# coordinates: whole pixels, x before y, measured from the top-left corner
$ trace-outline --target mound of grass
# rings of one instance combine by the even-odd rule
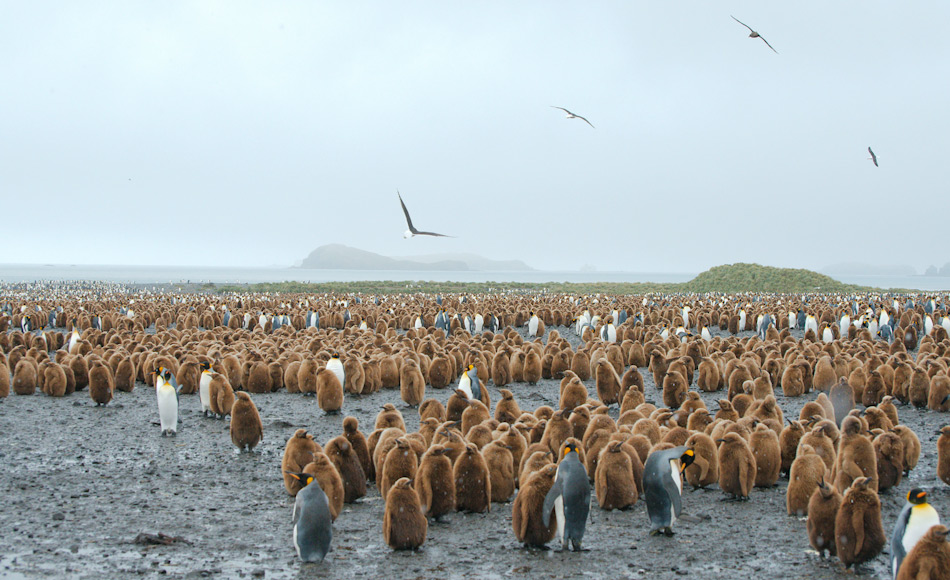
[[[746,263],[739,263],[714,267],[700,274],[692,280],[682,285],[682,290],[692,292],[749,292],[790,293],[813,292],[832,293],[868,291],[870,288],[842,283],[830,277],[810,270],[802,269],[779,268]]]

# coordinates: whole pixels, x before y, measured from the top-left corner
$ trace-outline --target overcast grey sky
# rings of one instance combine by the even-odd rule
[[[925,265],[949,261],[946,221],[950,104],[950,3],[933,1],[677,2],[408,2],[30,2],[0,1],[0,178],[7,237],[0,262],[217,265],[291,264],[324,243],[341,243],[389,255],[466,251],[494,258],[519,258],[540,269],[576,269],[587,262],[603,270],[690,272],[737,261],[816,269],[840,261]],[[401,238],[406,227],[395,193],[399,188],[418,228],[456,235],[456,239]],[[779,55],[730,18],[730,13],[763,34]],[[588,117],[596,130],[551,108],[554,104]],[[869,144],[879,156],[879,169],[866,159]]]

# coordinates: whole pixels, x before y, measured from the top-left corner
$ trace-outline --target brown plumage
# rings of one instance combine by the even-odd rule
[[[573,409],[583,404],[587,401],[589,395],[586,388],[579,378],[573,376],[568,379],[566,376],[567,382],[561,389],[559,404],[560,410]]]
[[[842,499],[841,495],[832,485],[821,480],[808,502],[807,513],[807,529],[810,545],[823,556],[826,551],[831,556],[836,555],[835,524]]]
[[[662,390],[663,402],[665,406],[674,409],[678,408],[686,399],[688,388],[688,384],[684,376],[678,372],[669,372],[664,378],[662,384]]]
[[[102,362],[97,360],[90,369],[89,374],[89,391],[90,397],[97,405],[103,405],[107,404],[112,400],[114,391],[114,382],[112,372],[110,368]]]
[[[226,375],[218,373],[214,373],[209,387],[210,401],[210,409],[217,417],[223,417],[230,414],[235,400],[235,393]]]
[[[431,398],[423,401],[419,406],[419,411],[420,421],[423,421],[428,418],[434,418],[440,423],[446,421],[446,410],[442,403],[435,399]]]
[[[424,516],[439,520],[446,514],[456,510],[456,496],[452,462],[446,454],[446,448],[442,445],[435,444],[430,447],[423,456],[416,474],[414,484]]]
[[[871,486],[871,480],[866,477],[859,477],[853,481],[843,496],[835,522],[835,540],[837,556],[846,567],[868,561],[878,555],[886,543],[881,516],[881,505],[877,494]]]
[[[938,454],[937,463],[937,475],[945,484],[950,485],[950,426],[945,426],[938,431],[939,435],[937,442],[937,450]]]
[[[512,424],[521,416],[522,412],[513,394],[510,390],[502,388],[500,392],[502,396],[496,404],[495,413],[495,419],[500,422]]]
[[[304,467],[303,472],[314,476],[315,480],[323,490],[327,497],[331,516],[331,520],[335,520],[342,511],[344,496],[344,492],[342,478],[334,465],[325,453],[318,451],[313,457],[312,461]]]
[[[571,411],[557,411],[547,423],[542,440],[542,443],[548,447],[556,457],[559,452],[561,445],[565,440],[574,435],[573,425],[570,423],[569,418]]]
[[[555,465],[548,464],[531,474],[522,485],[512,505],[512,525],[515,536],[519,542],[527,546],[536,547],[542,547],[553,539],[556,533],[556,518],[551,516],[548,527],[543,525],[543,506],[545,498],[553,485],[557,469]]]
[[[853,480],[864,477],[869,479],[868,484],[873,492],[877,490],[877,473],[876,456],[872,442],[865,436],[863,425],[858,417],[849,416],[843,421],[835,465],[835,486],[841,493],[850,486]]]
[[[615,369],[606,358],[600,358],[595,364],[594,372],[595,378],[595,384],[599,398],[604,405],[620,404],[621,381]]]
[[[299,479],[288,474],[291,473],[300,473],[306,465],[311,462],[314,454],[319,451],[319,446],[305,429],[297,429],[293,435],[287,441],[281,463],[281,467],[285,488],[291,496],[295,496],[303,487]]]
[[[904,450],[903,442],[898,434],[887,431],[876,436],[873,441],[876,458],[877,471],[876,476],[879,491],[885,491],[900,484],[903,472]]]
[[[601,508],[606,510],[623,509],[633,506],[637,502],[639,495],[633,472],[630,456],[623,451],[624,443],[620,441],[612,441],[602,448],[597,464],[595,476],[595,491],[598,502]]]
[[[523,368],[522,370],[524,382],[534,385],[541,379],[542,369],[542,364],[541,359],[536,350],[532,348],[525,355]]]
[[[402,478],[393,483],[386,498],[386,505],[383,520],[383,536],[387,544],[394,550],[416,550],[424,544],[427,532],[428,522],[422,508],[417,494],[408,478]]]
[[[512,382],[510,368],[510,363],[508,355],[504,349],[500,349],[492,358],[491,369],[491,377],[493,384],[497,387],[502,387]]]
[[[257,394],[269,392],[272,390],[272,384],[270,372],[268,365],[260,361],[253,363],[245,385],[246,390],[250,393]]]
[[[115,374],[115,389],[125,392],[132,392],[135,384],[135,368],[130,359],[124,357],[118,364]]]
[[[484,446],[481,451],[489,472],[491,495],[491,502],[497,503],[502,502],[507,502],[515,492],[514,459],[508,445],[501,441],[496,440]]]
[[[52,362],[45,370],[45,374],[44,389],[48,395],[55,397],[61,397],[66,394],[67,384],[67,377],[64,368],[60,365]]]
[[[760,422],[753,431],[749,442],[756,464],[755,487],[771,487],[777,484],[780,475],[782,459],[778,438],[774,431]]]
[[[329,441],[325,447],[324,451],[339,473],[342,481],[344,497],[344,503],[352,503],[366,495],[367,491],[367,479],[359,457],[345,436],[341,435]]]
[[[411,449],[409,441],[406,437],[397,437],[394,441],[394,446],[388,451],[383,460],[381,473],[378,477],[380,494],[385,497],[393,484],[400,478],[414,479],[418,466],[418,458],[415,452]]]
[[[316,397],[319,408],[326,414],[338,414],[342,409],[344,398],[344,390],[336,374],[332,371],[322,367],[316,374]]]
[[[456,506],[459,511],[480,513],[490,511],[491,489],[491,481],[487,465],[480,451],[472,444],[467,444],[464,451],[455,462],[453,474],[456,487]]]
[[[787,424],[783,429],[779,436],[779,444],[782,457],[782,462],[781,473],[789,473],[792,464],[798,451],[799,443],[805,432],[802,421],[793,421],[789,420]]]
[[[461,421],[461,431],[463,436],[467,436],[470,430],[477,425],[489,420],[491,417],[489,409],[482,403],[478,400],[468,400],[468,407],[463,411]]]
[[[930,389],[930,378],[926,372],[919,368],[915,368],[911,377],[910,385],[907,393],[909,402],[915,407],[919,408],[923,408],[927,407]]]
[[[826,476],[827,469],[823,460],[816,454],[814,449],[807,445],[802,445],[798,455],[794,460],[789,471],[789,482],[786,491],[786,505],[788,515],[802,516],[807,514],[810,499]]]
[[[312,359],[307,359],[301,362],[297,375],[297,389],[302,393],[315,395],[317,391],[316,375],[319,370],[319,366],[316,360]]]
[[[241,450],[251,451],[262,439],[262,422],[257,407],[246,392],[241,391],[234,394],[235,398],[231,411],[230,432],[232,443]]]
[[[950,544],[947,540],[949,531],[946,526],[938,525],[930,528],[905,557],[901,564],[896,580],[950,580]]]
[[[412,358],[407,358],[403,363],[400,372],[400,395],[403,401],[410,407],[414,407],[420,404],[424,398],[425,394],[425,380],[418,364]]]
[[[718,365],[713,361],[709,359],[704,359],[699,365],[698,370],[697,387],[704,392],[713,392],[719,390],[721,381]]]
[[[35,393],[38,383],[37,372],[37,368],[31,359],[22,358],[16,362],[12,384],[14,393],[18,395],[31,395]]]
[[[737,433],[728,433],[719,441],[721,444],[718,451],[718,457],[720,469],[719,485],[723,492],[739,499],[747,499],[755,481],[756,475],[756,459],[745,439]]]
[[[693,433],[687,441],[686,446],[694,451],[694,460],[684,471],[686,482],[694,488],[703,488],[719,481],[718,449],[714,440],[704,433]]]

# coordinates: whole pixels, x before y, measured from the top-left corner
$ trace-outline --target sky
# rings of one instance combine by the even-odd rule
[[[918,270],[947,263],[947,155],[950,144],[949,3],[928,1],[674,2],[639,1],[319,2],[175,1],[53,2],[0,0],[0,192],[7,238],[0,263],[258,266],[292,264],[322,244],[339,243],[390,256],[470,251],[494,259],[520,259],[537,269],[574,270],[586,264],[605,271],[698,272],[719,264],[739,262],[818,269],[839,262],[912,265]],[[395,192],[400,191],[418,228],[457,237],[402,239],[406,226]],[[779,53],[752,37],[730,15],[754,27]],[[588,118],[594,128],[551,107],[562,106]],[[867,159],[869,144],[878,156],[880,168]]]

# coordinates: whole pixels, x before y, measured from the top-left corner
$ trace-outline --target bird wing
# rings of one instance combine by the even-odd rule
[[[771,46],[765,38],[760,35],[759,34],[759,38],[761,38],[767,45],[771,49],[777,54],[778,54],[776,50]]]
[[[868,150],[871,156],[871,158],[875,166],[879,166],[877,161],[876,156],[870,146],[869,145]]]
[[[400,194],[397,189],[397,194],[399,197],[400,203],[406,219],[410,231],[415,234],[423,233],[417,231],[413,225],[407,208],[402,199]]]
[[[437,233],[422,231],[420,231],[413,229],[410,222],[410,228],[414,234],[419,235],[425,235],[439,237],[446,237],[453,238],[456,236],[451,236]]]
[[[595,127],[584,117],[578,115],[574,115],[575,117],[583,120],[584,121],[593,128]]]
[[[735,18],[734,16],[730,15],[733,20],[734,20],[742,25],[747,28],[750,32],[754,32],[754,30],[750,27],[744,23]]]
[[[562,107],[554,106],[550,106],[553,108],[555,108],[563,111],[569,115],[574,115],[573,113],[566,109]]]
[[[558,476],[545,498],[542,510],[542,520],[545,527],[549,526],[551,513],[554,508],[555,502],[562,492],[561,478],[559,473]]]
[[[299,492],[296,497],[292,517],[292,523],[296,524],[300,516],[302,509],[302,498]]]

